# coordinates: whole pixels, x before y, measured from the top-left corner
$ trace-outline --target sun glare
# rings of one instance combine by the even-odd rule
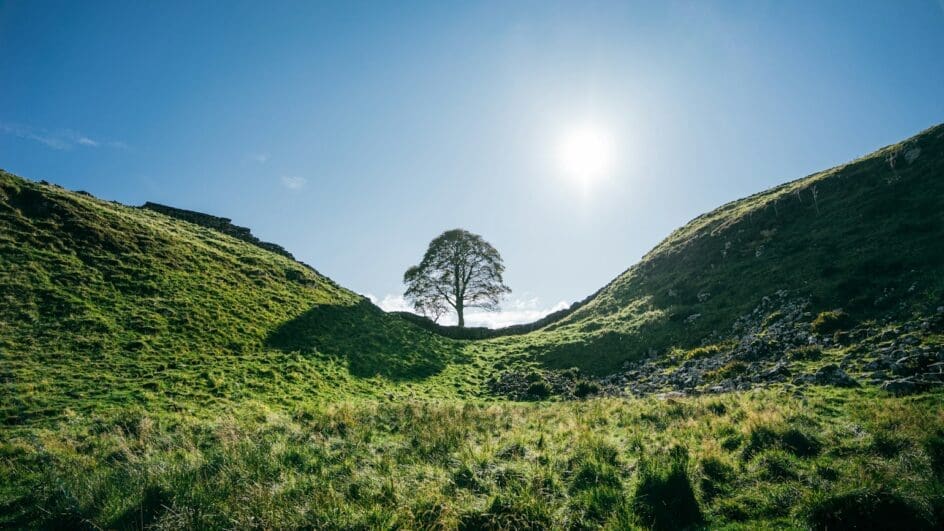
[[[569,131],[562,136],[559,147],[559,154],[561,169],[571,178],[585,185],[590,182],[606,176],[611,170],[613,159],[613,144],[612,139],[604,129],[591,125],[582,125]]]

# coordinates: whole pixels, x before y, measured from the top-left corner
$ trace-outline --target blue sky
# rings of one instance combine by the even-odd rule
[[[461,227],[481,234],[503,253],[513,294],[502,315],[468,320],[495,324],[529,319],[561,303],[581,299],[618,275],[676,227],[725,202],[854,158],[944,120],[944,2],[928,0],[885,2],[432,2],[428,3],[356,2],[0,2],[0,167],[31,179],[43,179],[129,204],[155,201],[230,217],[347,286],[396,307],[403,270],[418,261],[429,240],[448,228]],[[562,170],[558,151],[568,132],[589,123],[612,141],[612,159],[606,174],[590,183],[578,182]]]

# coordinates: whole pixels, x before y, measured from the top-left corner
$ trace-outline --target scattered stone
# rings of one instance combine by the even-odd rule
[[[847,329],[818,333],[810,326],[814,318],[809,299],[796,297],[795,292],[781,290],[763,298],[757,306],[737,319],[728,332],[715,332],[702,340],[701,345],[723,345],[707,355],[684,359],[669,349],[649,349],[638,357],[624,362],[618,372],[602,377],[576,377],[564,371],[546,370],[540,372],[555,398],[579,398],[578,386],[600,385],[598,394],[606,396],[652,396],[670,397],[707,393],[713,394],[762,388],[791,381],[797,392],[810,385],[857,387],[865,383],[879,387],[893,394],[917,393],[944,386],[944,349],[932,344],[925,344],[928,334],[944,332],[944,305],[926,317],[899,323],[890,318],[851,325]],[[528,400],[528,371],[519,374],[512,371],[501,375],[489,382],[491,392],[515,399]],[[799,367],[823,358],[831,358],[837,360],[811,372],[800,372]],[[691,324],[703,315],[697,313],[686,317],[685,322]],[[837,345],[844,347],[841,358],[835,358]],[[703,291],[697,297],[704,300],[708,293]]]
[[[881,384],[881,389],[897,396],[902,396],[917,393],[924,390],[924,387],[920,384],[909,378],[903,378],[894,380],[886,381]]]
[[[779,363],[773,368],[761,375],[761,379],[768,382],[777,381],[783,381],[790,376],[790,372],[785,363]]]
[[[855,387],[859,386],[858,382],[850,376],[842,369],[837,365],[833,364],[829,364],[822,367],[813,374],[813,383],[820,385],[827,385],[839,387]]]

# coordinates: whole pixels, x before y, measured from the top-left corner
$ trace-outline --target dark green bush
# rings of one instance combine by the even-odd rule
[[[532,397],[538,399],[548,398],[552,393],[552,387],[547,382],[543,381],[537,381],[530,384],[527,390],[527,394]]]
[[[589,381],[579,381],[575,387],[574,395],[579,398],[583,398],[601,393],[602,388],[598,383]]]

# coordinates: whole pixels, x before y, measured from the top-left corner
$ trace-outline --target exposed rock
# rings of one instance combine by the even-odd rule
[[[897,396],[901,396],[916,393],[924,390],[926,386],[909,378],[904,378],[887,381],[881,384],[881,388]]]
[[[854,387],[859,386],[858,382],[847,374],[845,371],[835,364],[831,364],[821,367],[814,375],[814,383],[821,385],[830,385],[840,387]]]
[[[844,387],[859,387],[861,382],[885,388],[894,393],[921,392],[944,385],[944,349],[926,344],[926,331],[944,321],[944,312],[894,325],[890,320],[867,323],[842,331],[843,337],[831,342],[836,334],[823,335],[811,331],[812,314],[809,300],[783,290],[762,298],[759,305],[736,321],[729,334],[716,334],[701,344],[722,346],[690,359],[673,350],[656,351],[652,349],[643,357],[625,361],[618,372],[591,380],[600,385],[600,394],[644,396],[648,395],[718,393],[749,390],[789,382],[798,387],[813,385]],[[527,399],[528,380],[524,374],[502,376],[490,384],[493,392],[515,398]],[[568,371],[545,371],[548,384],[552,387],[554,396],[569,398],[575,396],[575,379],[562,374]],[[799,372],[798,368],[827,357],[836,361],[811,372]],[[834,345],[845,347],[839,360]]]
[[[763,373],[760,378],[765,381],[771,382],[774,381],[781,381],[786,380],[786,378],[790,376],[790,371],[787,367],[786,363],[781,362],[777,364],[771,369]]]

